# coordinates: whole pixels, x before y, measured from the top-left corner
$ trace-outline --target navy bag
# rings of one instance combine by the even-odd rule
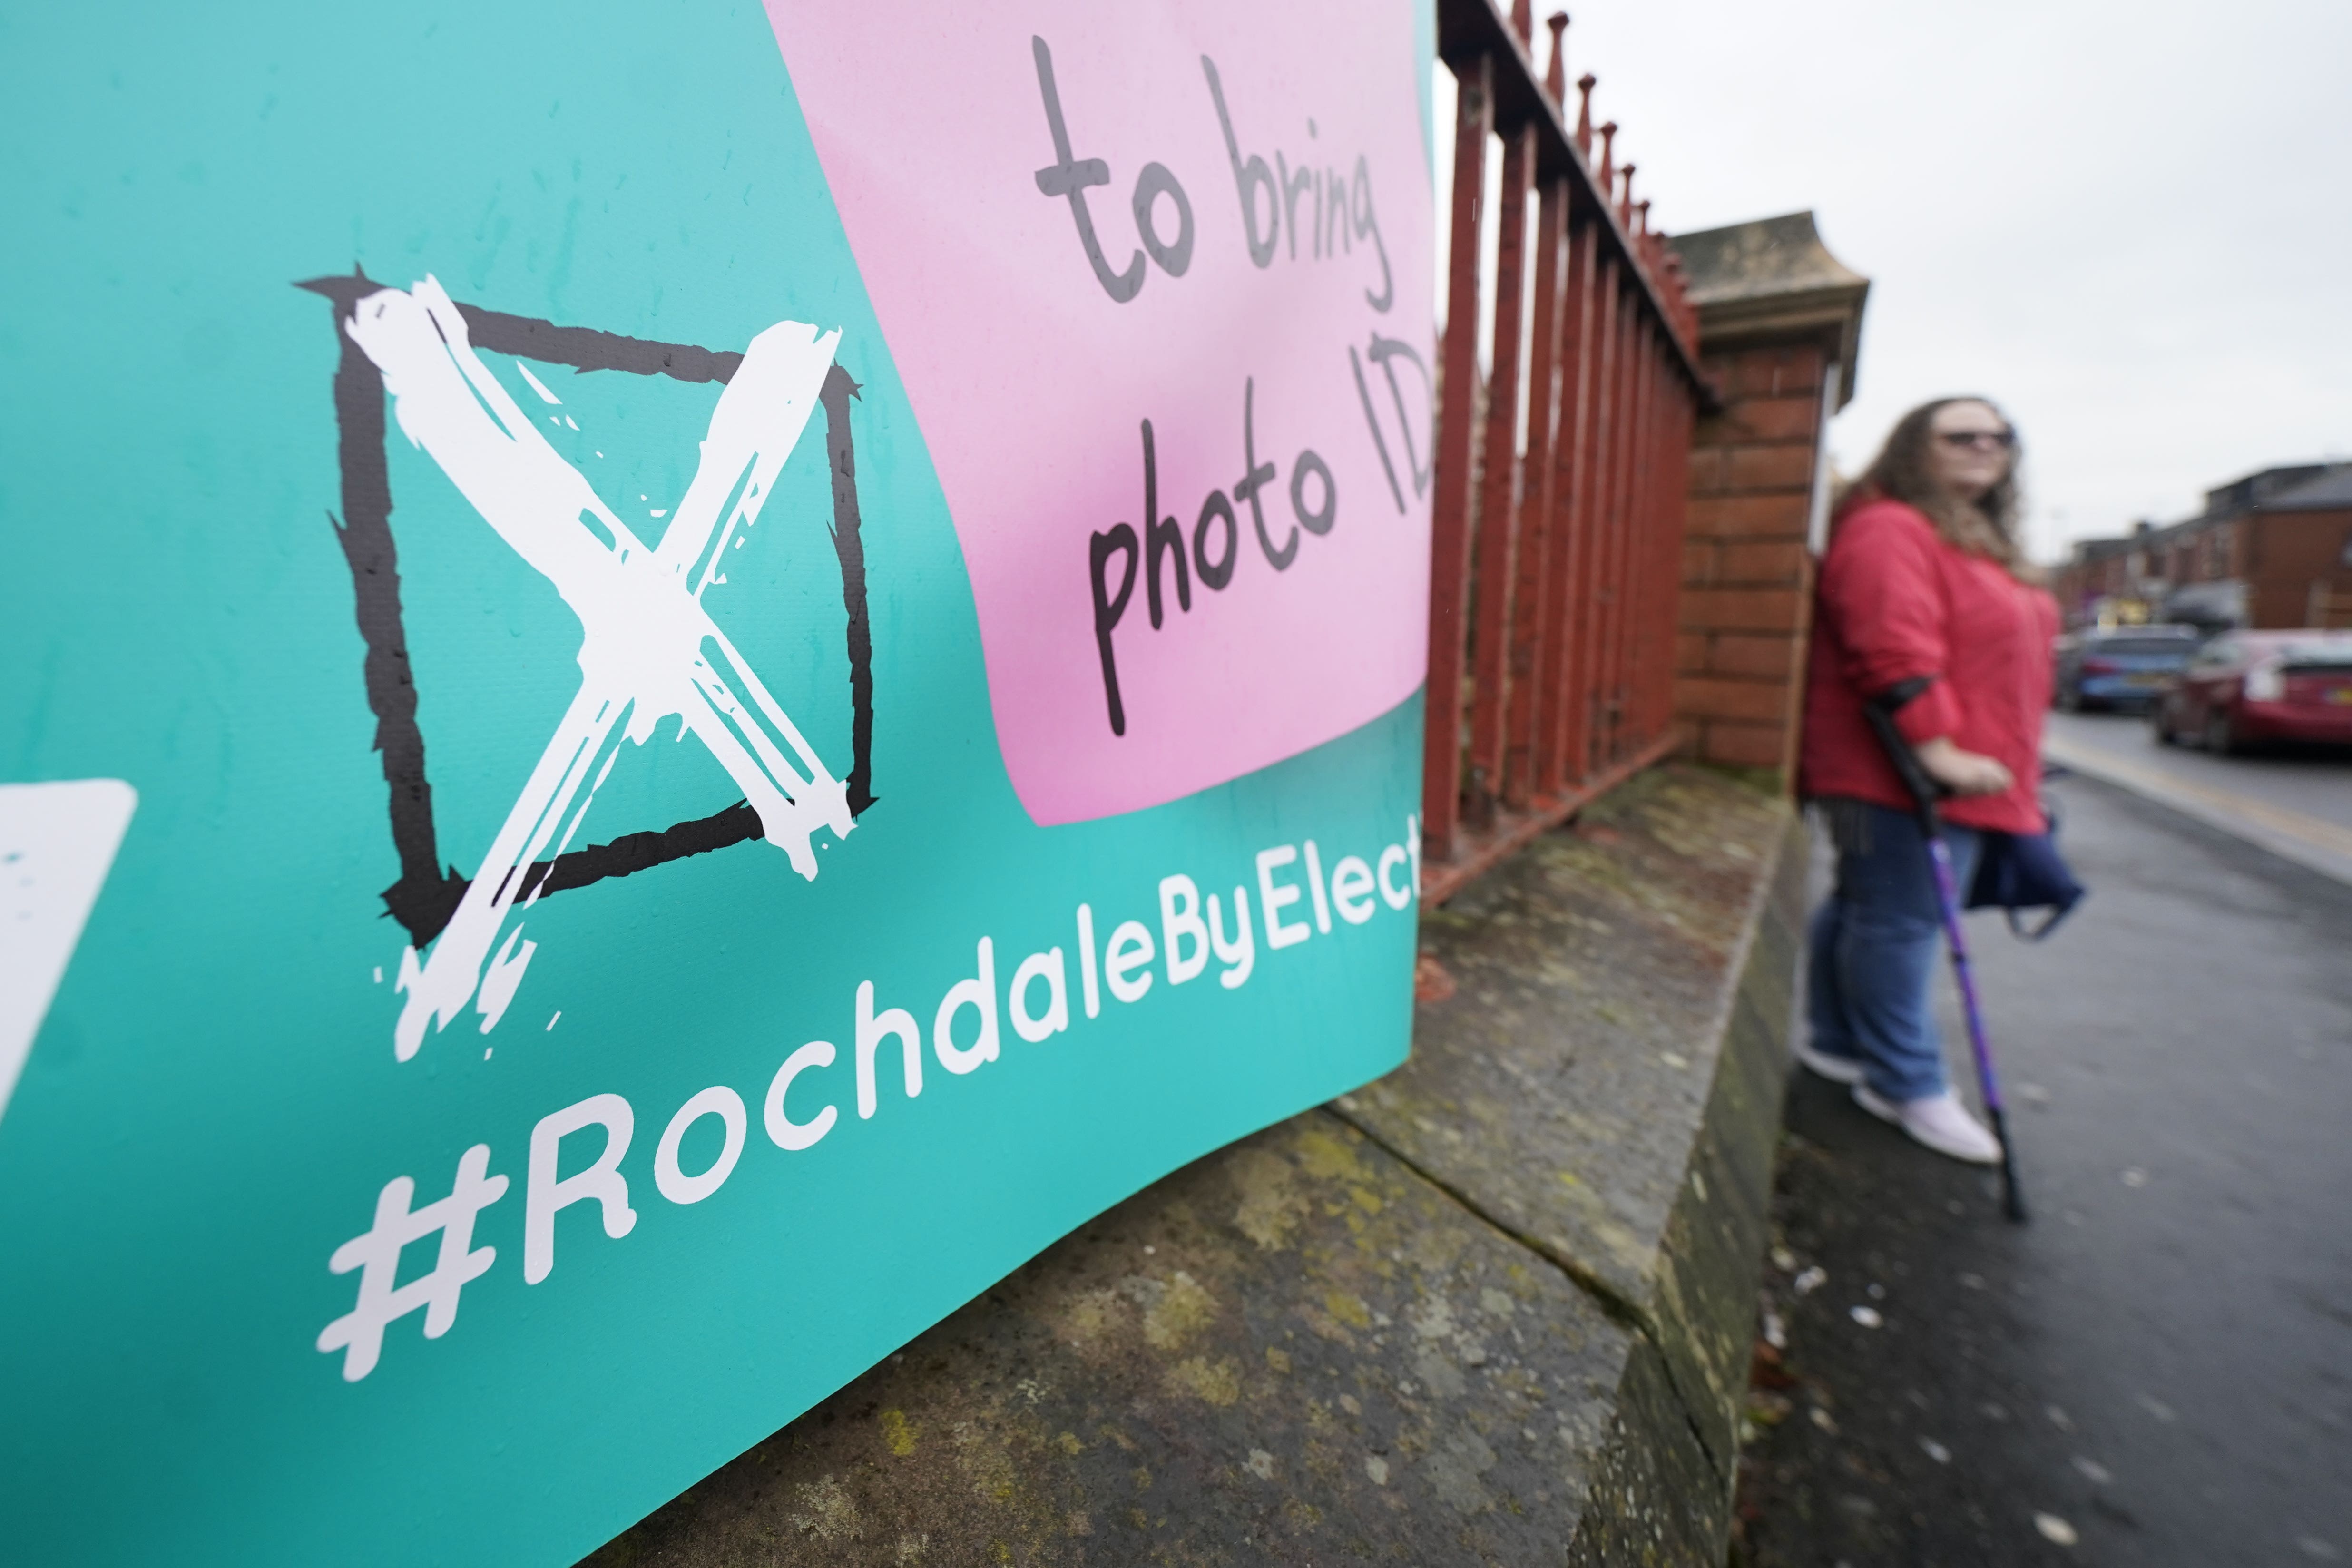
[[[2053,803],[2044,800],[2043,808],[2049,830],[2036,834],[2013,834],[1990,830],[1982,831],[1979,860],[1966,900],[1967,909],[1996,907],[2005,910],[2013,933],[2029,940],[2042,941],[2088,892],[2059,854],[2054,840],[2060,823]],[[2029,931],[2019,918],[2021,910],[2049,910],[2049,915],[2039,926]]]

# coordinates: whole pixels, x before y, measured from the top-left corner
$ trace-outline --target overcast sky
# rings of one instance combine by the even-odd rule
[[[1894,419],[1917,402],[1955,391],[1982,391],[2000,401],[2027,440],[2030,543],[2051,559],[2072,539],[2125,531],[2136,517],[2172,520],[2196,510],[2204,489],[2270,465],[2352,455],[2352,6],[2338,0],[2233,0],[2231,5],[1999,0],[1959,5],[1881,0],[1579,0],[1569,33],[1570,75],[1597,73],[1596,118],[1614,118],[1657,226],[1677,233],[1810,207],[1832,252],[1872,280],[1855,399],[1832,426],[1832,456],[1848,471],[1865,462]]]

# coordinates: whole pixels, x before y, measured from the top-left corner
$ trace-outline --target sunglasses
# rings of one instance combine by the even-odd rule
[[[1970,431],[1940,433],[1937,438],[1947,445],[1957,448],[1976,447],[1989,446],[1996,449],[2008,450],[2015,446],[2017,437],[2012,430],[1997,431]]]

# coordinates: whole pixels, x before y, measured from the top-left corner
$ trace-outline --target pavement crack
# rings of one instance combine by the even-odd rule
[[[1332,1102],[1323,1109],[1359,1131],[1364,1138],[1492,1229],[1551,1264],[1587,1294],[1613,1322],[1639,1332],[1655,1343],[1659,1333],[1654,1317],[1638,1302],[1626,1296],[1587,1264],[1520,1228],[1485,1206],[1469,1192],[1419,1162],[1375,1131],[1367,1122]]]

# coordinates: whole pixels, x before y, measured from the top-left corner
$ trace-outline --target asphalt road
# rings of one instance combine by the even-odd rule
[[[2352,831],[2352,752],[2306,748],[2276,748],[2240,756],[2216,757],[2196,749],[2155,744],[2147,720],[2137,715],[2102,712],[2074,714],[2051,712],[2046,732],[2063,744],[2079,745],[2155,770],[2168,777],[2225,791]]]
[[[2016,1228],[2000,1218],[1987,1177],[1916,1148],[1801,1070],[1792,1089],[1776,1213],[1781,1249],[1765,1286],[1784,1352],[1761,1354],[1735,1561],[1757,1564],[2298,1564],[2352,1558],[2352,888],[2097,781],[2078,777],[2054,786],[2069,811],[2065,847],[2095,894],[2047,946],[2015,943],[1994,918],[1971,920],[1993,1038],[2003,1058],[2033,1223]],[[1947,1048],[1966,1049],[1947,995]]]
[[[2352,748],[2267,748],[2253,754],[2226,757],[2152,743],[2145,721],[2126,716],[2052,714],[2043,742],[2044,761],[2116,784],[2352,886]]]

